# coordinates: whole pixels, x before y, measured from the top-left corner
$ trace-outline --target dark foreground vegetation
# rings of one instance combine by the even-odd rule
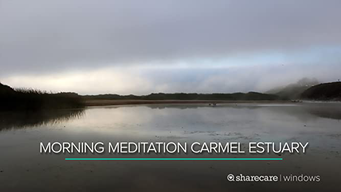
[[[280,96],[269,94],[265,94],[254,92],[251,92],[247,93],[230,93],[232,94],[224,93],[203,94],[193,93],[155,93],[147,95],[140,96],[132,95],[120,95],[110,94],[102,95],[88,96],[84,96],[84,98],[88,100],[90,99],[115,100],[278,100]]]
[[[75,93],[50,93],[29,89],[14,89],[6,85],[0,84],[0,110],[30,110],[53,109],[79,108],[84,106],[82,97]]]
[[[331,83],[325,83],[313,86],[308,89],[301,94],[301,98],[304,99],[312,100],[331,101],[341,101],[341,82],[333,82]]]

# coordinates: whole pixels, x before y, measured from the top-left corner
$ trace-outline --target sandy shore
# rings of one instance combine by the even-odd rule
[[[117,105],[138,104],[211,104],[216,103],[214,104],[223,103],[291,103],[294,101],[290,101],[270,100],[106,100],[96,99],[92,99],[90,100],[86,100],[85,102],[86,106],[96,106]]]

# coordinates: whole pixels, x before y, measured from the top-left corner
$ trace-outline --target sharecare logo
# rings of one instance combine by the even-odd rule
[[[277,182],[279,179],[280,178],[276,175],[248,175],[238,174],[240,175],[236,175],[234,181],[239,182],[244,182],[242,181],[250,182],[254,182],[252,181],[259,182]],[[231,179],[231,175],[230,173],[230,177]]]
[[[228,181],[233,182],[320,182],[321,180],[320,176],[318,175],[303,175],[305,174],[297,175],[292,175],[294,174],[286,175],[253,175],[235,174],[237,175],[232,174],[228,174],[226,178],[227,178]]]

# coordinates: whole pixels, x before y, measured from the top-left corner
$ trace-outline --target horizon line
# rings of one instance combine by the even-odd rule
[[[272,161],[270,160],[277,161],[281,161],[284,159],[282,158],[65,158],[66,161],[106,161],[104,160],[113,161]]]

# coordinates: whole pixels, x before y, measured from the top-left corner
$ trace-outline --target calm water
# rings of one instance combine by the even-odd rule
[[[212,107],[205,105],[152,105],[101,107],[88,108],[84,110],[74,110],[33,113],[0,113],[0,191],[123,191],[136,190],[145,191],[231,191],[257,190],[261,191],[273,189],[277,191],[298,191],[302,190],[319,191],[327,189],[341,189],[341,104],[317,104],[300,103],[300,104],[229,104]],[[65,161],[64,157],[80,157],[80,155],[48,155],[39,153],[39,142],[68,141],[72,142],[85,141],[101,141],[105,142],[130,141],[170,141],[181,142],[204,141],[218,141],[222,142],[235,141],[243,142],[256,141],[291,141],[310,142],[307,154],[301,155],[282,154],[283,161],[248,162],[242,161],[213,161],[199,162],[181,161],[177,162],[163,161],[146,161],[142,162],[120,161]],[[262,175],[289,174],[321,175],[321,183],[232,183],[227,181],[226,177],[229,173]]]

